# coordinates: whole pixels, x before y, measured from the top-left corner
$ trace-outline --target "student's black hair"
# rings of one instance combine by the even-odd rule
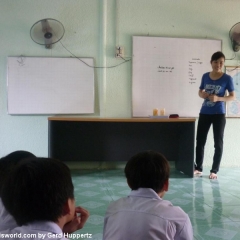
[[[132,190],[136,190],[139,188],[151,188],[157,193],[162,192],[164,185],[169,178],[170,170],[169,164],[165,156],[160,153],[153,151],[146,151],[137,154],[132,157],[127,163],[124,170],[129,185]]]
[[[5,180],[10,174],[10,173],[16,165],[18,163],[22,160],[27,158],[31,158],[36,157],[35,155],[30,152],[22,150],[17,150],[19,151],[15,151],[5,156],[0,159],[0,197],[1,195],[1,191]]]
[[[224,58],[225,61],[225,56],[222,52],[218,51],[219,52],[215,52],[212,56],[211,59],[211,63],[214,61],[216,61],[221,58]]]
[[[58,160],[49,158],[33,158],[21,161],[14,169],[6,180],[2,190],[2,201],[7,210],[15,219],[18,225],[24,225],[36,221],[48,221],[57,222],[59,218],[64,215],[63,210],[66,203],[69,199],[74,199],[74,189],[69,168],[62,162]]]

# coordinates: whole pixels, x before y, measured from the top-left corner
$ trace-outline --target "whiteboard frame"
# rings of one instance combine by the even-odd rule
[[[29,57],[22,56],[18,57],[7,57],[7,104],[8,114],[15,115],[41,115],[64,114],[89,114],[94,113],[95,92],[94,85],[94,62],[93,58],[83,58],[79,59],[75,58]]]

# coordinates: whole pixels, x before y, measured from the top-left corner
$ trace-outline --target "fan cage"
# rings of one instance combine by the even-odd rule
[[[38,44],[48,46],[56,43],[61,40],[64,35],[65,31],[64,27],[62,23],[55,19],[49,18],[45,19],[43,19],[38,21],[34,24],[33,25],[30,30],[30,35],[33,41]],[[50,28],[48,29],[44,29],[43,26],[42,22],[44,22],[45,20],[47,24],[48,24]],[[51,34],[52,36],[49,35]]]

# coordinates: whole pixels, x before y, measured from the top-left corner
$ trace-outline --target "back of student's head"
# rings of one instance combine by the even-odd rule
[[[5,180],[10,174],[10,173],[16,165],[20,161],[27,158],[31,158],[35,157],[35,155],[27,151],[19,150],[11,153],[0,159],[0,197],[1,195],[1,190],[3,186]]]
[[[137,154],[132,157],[127,163],[125,167],[125,175],[127,179],[129,185],[132,190],[136,190],[139,188],[149,188],[153,189],[157,194],[163,189],[164,185],[169,178],[169,174],[170,170],[168,162],[166,158],[160,153],[153,151],[146,151]]]
[[[20,226],[35,221],[48,221],[57,222],[60,217],[64,215],[63,210],[65,205],[69,199],[74,199],[74,189],[69,168],[62,162],[58,160],[49,158],[34,158],[21,161],[14,169],[11,174],[6,180],[2,190],[2,201],[6,208]]]

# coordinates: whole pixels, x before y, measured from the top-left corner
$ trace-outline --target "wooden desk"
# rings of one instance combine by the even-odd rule
[[[147,150],[155,150],[164,154],[169,161],[175,161],[175,168],[193,178],[194,160],[194,154],[195,118],[162,119],[148,118],[143,118],[115,119],[67,117],[49,117],[49,157],[57,158],[64,161],[127,161],[130,157],[139,152]]]

